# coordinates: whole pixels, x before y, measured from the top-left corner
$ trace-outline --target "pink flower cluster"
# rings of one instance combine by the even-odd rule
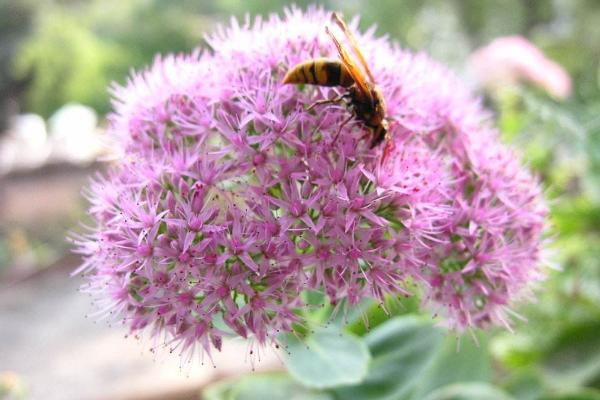
[[[147,328],[178,352],[189,353],[199,344],[206,353],[221,348],[223,336],[234,335],[253,338],[262,344],[302,322],[303,290],[322,291],[333,306],[354,306],[364,299],[411,294],[418,283],[426,304],[442,311],[456,329],[505,322],[506,305],[531,281],[540,277],[538,262],[545,212],[539,185],[500,141],[485,112],[451,73],[422,54],[413,54],[369,33],[357,36],[387,101],[395,150],[381,163],[382,146],[370,150],[363,123],[357,120],[346,126],[336,141],[332,140],[349,111],[343,106],[327,105],[307,112],[307,106],[320,99],[333,97],[343,89],[281,84],[285,72],[298,62],[321,56],[338,57],[325,29],[331,14],[320,10],[290,10],[281,17],[223,28],[207,40],[213,50],[157,59],[149,70],[136,74],[126,86],[116,88],[111,128],[123,152],[121,161],[91,185],[89,197],[95,228],[75,241],[85,260],[77,272],[86,275],[84,290],[91,293],[104,310],[120,317],[134,332]]]
[[[539,87],[557,99],[566,99],[572,92],[571,78],[561,65],[547,58],[542,51],[524,37],[518,36],[511,36],[497,38],[485,47],[479,49],[471,56],[470,63],[479,80],[485,85],[494,88],[509,84],[513,85],[521,81],[529,82]]]

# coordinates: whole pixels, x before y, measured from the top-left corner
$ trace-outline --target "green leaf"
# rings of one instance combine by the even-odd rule
[[[202,395],[202,399],[207,400],[334,400],[329,394],[310,390],[293,381],[289,376],[284,373],[269,373],[265,374],[248,375],[238,380],[227,381],[214,384],[205,389]]]
[[[233,386],[236,382],[224,381],[224,382],[220,381],[207,386],[202,392],[200,398],[203,400],[227,400],[231,399],[230,393]]]
[[[380,325],[390,319],[390,315],[395,316],[405,315],[418,312],[420,303],[419,296],[412,296],[408,297],[402,296],[387,296],[385,299],[385,308],[375,301],[371,299],[364,302],[350,309],[347,316],[349,323],[347,327],[348,331],[359,336],[364,336],[371,330],[375,329]]]
[[[584,388],[577,391],[554,395],[541,397],[540,400],[600,400],[600,391],[595,389]]]
[[[554,346],[548,351],[548,355],[543,362],[544,370],[552,386],[563,391],[565,387],[573,387],[581,385],[590,384],[600,381],[600,335],[597,334],[600,330],[600,324],[596,323],[589,323],[569,327],[559,338]]]
[[[343,385],[360,383],[366,376],[370,358],[369,351],[364,341],[350,334],[342,332],[336,329],[331,328],[318,331],[308,336],[304,340],[300,340],[288,334],[287,349],[289,354],[285,359],[286,366],[291,376],[304,385],[313,388],[330,388]]]
[[[507,381],[503,383],[503,388],[514,397],[520,400],[539,400],[544,391],[544,383],[540,374],[536,368],[526,369],[523,368],[519,369],[511,369],[511,374]]]
[[[371,352],[372,360],[367,378],[359,385],[335,389],[336,398],[347,400],[356,399],[366,400],[371,399],[392,399],[396,400],[408,398],[414,390],[418,379],[431,362],[432,358],[439,348],[442,336],[439,330],[432,327],[429,323],[412,316],[405,316],[392,319],[381,325],[368,334],[365,338]]]
[[[513,399],[503,391],[491,385],[478,382],[474,383],[469,382],[449,385],[439,389],[429,394],[424,400],[509,400]]]
[[[412,398],[416,400],[425,398],[427,394],[438,388],[454,383],[467,382],[489,382],[491,379],[491,362],[489,354],[487,350],[487,341],[485,335],[478,335],[477,342],[469,336],[458,338],[451,336],[447,336],[432,364],[422,376],[419,384]]]

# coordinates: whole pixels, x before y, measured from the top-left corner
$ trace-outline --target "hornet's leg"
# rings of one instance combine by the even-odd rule
[[[389,139],[389,138],[387,133],[383,135],[377,132],[373,132],[372,135],[371,143],[370,144],[370,148],[372,149],[376,147],[383,142],[384,138],[385,140]]]
[[[378,125],[373,127],[373,134],[371,138],[370,148],[372,149],[381,144],[384,140],[388,140],[390,137],[388,121],[384,120]]]
[[[355,117],[354,114],[351,114],[348,118],[343,121],[339,127],[337,132],[334,138],[333,139],[332,144],[334,144],[337,140],[338,136],[340,135],[341,131],[345,125],[349,122]]]
[[[368,131],[362,135],[359,139],[359,141],[362,141],[366,139],[367,138],[372,135],[372,132]]]
[[[342,94],[335,98],[331,99],[326,99],[317,101],[310,105],[305,111],[309,111],[313,109],[314,107],[327,104],[333,104],[338,103],[344,99],[350,97],[350,95],[348,94]]]
[[[380,163],[383,164],[387,157],[395,147],[392,140],[391,139],[390,135],[386,135],[385,140],[385,145]]]

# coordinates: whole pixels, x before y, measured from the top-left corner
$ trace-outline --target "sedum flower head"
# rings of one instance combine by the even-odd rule
[[[89,196],[95,228],[75,242],[85,259],[78,271],[88,278],[83,289],[93,294],[108,312],[118,316],[134,331],[149,329],[175,350],[189,355],[198,345],[208,354],[213,347],[220,350],[224,336],[237,335],[264,343],[302,321],[302,290],[322,291],[333,306],[352,306],[369,297],[382,302],[386,295],[410,295],[417,282],[427,305],[441,310],[456,329],[505,322],[506,307],[527,283],[538,278],[539,248],[545,213],[538,184],[518,163],[514,155],[499,142],[497,131],[490,125],[489,116],[449,71],[420,54],[413,54],[369,33],[357,36],[386,100],[394,146],[390,154],[380,163],[383,145],[371,150],[363,123],[355,119],[333,140],[349,112],[344,106],[329,105],[306,110],[316,100],[334,97],[344,89],[281,84],[287,70],[301,61],[321,56],[338,57],[333,44],[324,31],[330,14],[322,10],[295,11],[241,25],[236,21],[207,38],[212,50],[156,59],[151,69],[134,75],[125,87],[114,88],[114,109],[110,129],[123,153],[120,162],[91,184]]]

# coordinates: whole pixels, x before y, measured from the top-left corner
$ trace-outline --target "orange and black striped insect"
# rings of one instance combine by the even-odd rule
[[[310,84],[322,86],[340,86],[348,89],[348,92],[336,98],[318,101],[309,107],[310,109],[317,105],[337,103],[345,99],[349,99],[349,105],[352,113],[339,127],[338,135],[342,127],[355,117],[363,122],[367,127],[372,129],[371,148],[377,147],[385,138],[387,142],[382,159],[383,160],[391,148],[388,132],[389,124],[386,118],[386,107],[384,98],[382,93],[376,84],[373,76],[363,54],[359,48],[353,35],[346,24],[340,16],[334,12],[331,19],[340,27],[348,39],[353,50],[364,70],[360,69],[349,53],[333,33],[326,27],[326,31],[333,41],[342,60],[335,59],[321,58],[312,59],[299,63],[288,71],[283,80],[283,84]]]

